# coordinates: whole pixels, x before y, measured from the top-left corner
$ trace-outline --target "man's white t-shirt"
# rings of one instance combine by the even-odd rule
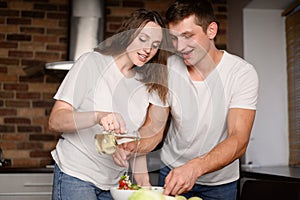
[[[258,94],[258,79],[257,74],[253,66],[237,56],[231,55],[225,51],[220,62],[204,81],[193,81],[191,80],[185,64],[179,56],[171,56],[168,61],[170,95],[168,101],[171,111],[172,117],[169,129],[161,151],[161,158],[164,164],[172,168],[179,167],[192,159],[203,155],[207,153],[219,143],[223,141],[227,136],[227,115],[230,108],[256,109],[257,98]],[[198,178],[197,183],[207,185],[216,185],[228,183],[239,179],[239,161],[236,160],[220,170],[206,174]]]
[[[136,130],[144,123],[149,103],[160,105],[159,98],[154,94],[149,95],[146,85],[137,80],[138,74],[132,78],[125,78],[116,65],[112,57],[103,55],[97,52],[90,52],[81,56],[68,73],[58,90],[54,98],[57,100],[62,100],[72,105],[76,112],[96,111],[115,112],[120,113],[126,122],[126,126],[129,132]],[[70,133],[63,133],[56,147],[52,152],[53,158],[61,170],[67,174],[92,183],[102,189],[107,190],[113,186],[117,186],[119,178],[123,175],[125,169],[114,164],[113,160],[111,155],[100,155],[96,150],[94,139],[95,134],[101,133],[103,129],[99,124],[95,126]]]

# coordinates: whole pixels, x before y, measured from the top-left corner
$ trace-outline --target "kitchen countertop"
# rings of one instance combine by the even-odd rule
[[[0,168],[0,174],[11,173],[53,173],[53,167],[54,166],[50,165],[49,166],[37,168],[16,167],[4,167]]]
[[[272,166],[260,167],[242,166],[241,173],[241,177],[254,178],[266,179],[279,180],[284,180],[291,181],[300,182],[300,166],[294,166],[296,167],[288,166]]]

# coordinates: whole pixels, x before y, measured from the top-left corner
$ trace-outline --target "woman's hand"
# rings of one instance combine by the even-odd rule
[[[117,133],[126,133],[127,131],[126,125],[124,120],[122,116],[118,113],[101,112],[97,112],[97,115],[98,123],[103,126],[104,130],[113,130]]]
[[[49,119],[49,130],[57,132],[73,132],[81,129],[88,128],[97,124],[99,124],[104,127],[105,130],[114,130],[118,133],[126,133],[127,131],[125,122],[123,118],[119,113],[105,112],[96,111],[84,112],[76,112],[72,106],[72,105],[66,102],[61,100],[57,100],[54,105],[51,112]]]

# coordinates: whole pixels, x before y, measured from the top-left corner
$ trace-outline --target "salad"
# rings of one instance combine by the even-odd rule
[[[133,184],[130,180],[128,175],[124,174],[125,175],[122,175],[119,181],[119,188],[117,189],[124,190],[138,190],[142,188],[136,184]]]

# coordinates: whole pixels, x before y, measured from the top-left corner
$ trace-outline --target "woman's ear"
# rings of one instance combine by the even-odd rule
[[[213,23],[210,23],[207,29],[207,36],[210,38],[208,39],[212,39],[212,40],[216,37],[218,30],[218,26],[216,22],[211,22]]]

